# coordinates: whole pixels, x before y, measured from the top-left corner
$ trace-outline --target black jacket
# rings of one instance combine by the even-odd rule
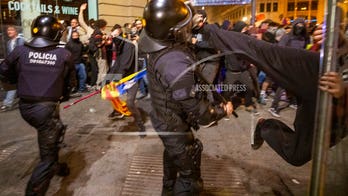
[[[72,59],[74,64],[78,64],[83,62],[82,59],[83,52],[85,51],[85,47],[84,46],[80,40],[76,40],[70,39],[68,43],[65,46],[66,49],[70,51],[73,55],[72,54]]]
[[[24,99],[36,101],[57,101],[61,99],[64,94],[68,92],[68,87],[76,85],[75,67],[72,62],[71,53],[66,49],[54,46],[42,48],[33,48],[25,45],[16,47],[0,65],[0,75],[3,81],[6,81],[12,83],[17,83],[17,92],[19,97]]]

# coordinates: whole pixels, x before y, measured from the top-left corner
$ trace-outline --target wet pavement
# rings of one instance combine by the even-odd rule
[[[121,120],[108,120],[107,115],[112,111],[111,104],[103,100],[98,95],[63,110],[63,106],[68,103],[61,104],[61,118],[68,127],[65,138],[65,146],[60,153],[61,160],[67,162],[71,169],[71,174],[66,178],[54,177],[47,195],[63,196],[76,195],[80,196],[97,195],[160,195],[162,176],[162,158],[163,146],[157,134],[152,127],[147,114],[150,109],[150,103],[148,99],[143,99],[137,102],[138,106],[142,111],[148,136],[141,139],[132,123],[132,117],[128,117]],[[203,142],[204,148],[202,155],[202,174],[204,182],[204,191],[201,195],[305,195],[307,191],[310,177],[310,163],[300,167],[291,166],[284,161],[265,143],[257,152],[250,148],[250,136],[258,117],[246,112],[242,107],[237,110],[239,118],[232,117],[228,120],[220,120],[218,125],[208,128],[202,128],[194,134]],[[33,168],[38,161],[38,153],[36,131],[23,121],[18,110],[0,113],[0,195],[7,196],[23,195],[26,184]],[[291,109],[284,109],[281,114],[281,120],[288,124],[292,123],[295,111]],[[267,112],[270,103],[270,99],[267,106],[259,106],[260,116],[268,118],[272,116]]]

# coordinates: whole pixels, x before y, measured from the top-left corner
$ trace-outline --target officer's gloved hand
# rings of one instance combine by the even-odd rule
[[[222,107],[223,107],[225,112],[227,116],[230,116],[233,112],[234,111],[233,107],[232,102],[228,101],[227,103],[223,104],[222,103]]]

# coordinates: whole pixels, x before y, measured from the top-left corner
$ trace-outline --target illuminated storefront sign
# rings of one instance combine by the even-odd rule
[[[78,18],[79,10],[80,5],[86,2],[86,0],[73,0],[75,1],[67,0],[7,0],[0,0],[1,4],[1,15],[0,22],[1,26],[0,43],[0,59],[4,58],[6,43],[8,40],[6,33],[6,30],[9,25],[13,25],[16,26],[21,36],[23,36],[27,41],[31,36],[31,32],[30,30],[31,24],[34,18],[41,14],[45,14],[52,15],[56,17],[61,21],[65,21],[68,26],[69,22],[72,18]],[[86,11],[84,14],[86,19],[88,18],[88,14]]]
[[[13,1],[9,1],[8,4],[8,10],[11,11],[34,11],[39,12],[43,14],[57,14],[74,15],[78,16],[78,7],[74,7],[54,4],[42,4],[38,2],[25,2]]]
[[[201,6],[218,5],[226,5],[243,4],[248,4],[252,1],[250,0],[191,0],[194,6]]]

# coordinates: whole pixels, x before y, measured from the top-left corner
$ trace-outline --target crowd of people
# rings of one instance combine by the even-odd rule
[[[348,111],[347,91],[348,71],[346,28],[342,27],[338,46],[340,53],[337,62],[338,70],[319,75],[319,50],[322,43],[322,33],[321,26],[308,27],[305,19],[297,18],[289,25],[279,24],[269,19],[262,21],[259,27],[249,25],[242,21],[232,23],[226,20],[221,24],[208,24],[208,17],[204,10],[194,10],[189,4],[179,0],[171,0],[165,1],[153,0],[148,2],[144,10],[144,16],[124,25],[114,24],[110,32],[106,32],[107,22],[103,19],[84,21],[83,14],[87,7],[87,3],[81,4],[78,18],[72,18],[64,33],[62,25],[53,16],[40,16],[33,22],[32,39],[25,43],[21,42],[11,26],[7,30],[10,39],[8,42],[9,54],[0,67],[1,80],[12,84],[17,82],[20,112],[23,118],[38,131],[41,162],[37,165],[27,186],[26,195],[44,195],[53,175],[67,176],[70,170],[67,165],[58,161],[59,144],[66,128],[59,118],[59,103],[71,96],[80,96],[84,93],[100,88],[111,80],[119,80],[143,68],[147,68],[147,76],[127,90],[127,105],[132,114],[141,137],[145,136],[145,128],[141,114],[135,103],[136,98],[150,97],[152,108],[150,116],[153,127],[158,132],[172,132],[176,134],[163,135],[158,134],[164,145],[163,162],[163,184],[162,195],[198,195],[203,189],[200,167],[203,145],[200,140],[194,137],[192,130],[198,130],[202,127],[210,127],[224,117],[227,121],[237,107],[244,104],[245,110],[259,116],[258,107],[266,104],[267,97],[274,97],[269,112],[279,119],[281,110],[287,106],[297,110],[293,130],[280,120],[259,118],[253,135],[251,147],[256,150],[266,141],[285,161],[296,166],[302,165],[311,159],[316,97],[318,88],[331,94],[334,98],[333,130],[331,144],[335,144],[348,133],[348,117],[342,110]],[[50,61],[41,62],[31,53],[50,54]],[[108,119],[121,119],[124,115],[113,109]],[[58,67],[54,73],[41,66],[46,63],[51,63]],[[198,85],[211,85],[217,87],[203,92]],[[35,72],[28,72],[28,65],[42,67]],[[28,84],[26,80],[32,74],[41,75]],[[45,91],[32,87],[40,83],[45,83]],[[240,85],[244,88],[219,88],[224,86]],[[13,107],[4,101],[3,110]],[[190,67],[198,61],[202,62],[196,67]],[[17,64],[24,69],[14,69]],[[286,102],[285,106],[280,104],[281,100]],[[160,17],[162,13],[166,13],[166,17]],[[25,61],[29,54],[30,62]]]

